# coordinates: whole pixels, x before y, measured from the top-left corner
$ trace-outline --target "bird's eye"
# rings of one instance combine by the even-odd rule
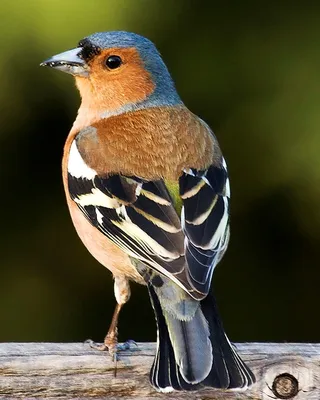
[[[106,66],[110,69],[114,69],[119,68],[122,63],[122,58],[116,55],[110,55],[105,61]]]

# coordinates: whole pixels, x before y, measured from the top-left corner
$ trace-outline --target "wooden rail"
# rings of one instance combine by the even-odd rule
[[[148,375],[155,351],[155,343],[139,343],[137,348],[121,353],[117,368],[117,377],[114,376],[114,364],[107,353],[91,349],[88,344],[68,343],[0,343],[0,399],[82,399],[119,399],[123,400],[142,399],[161,399],[208,400],[212,399],[255,400],[285,399],[304,400],[320,400],[320,344],[301,344],[251,343],[237,344],[238,351],[253,370],[258,382],[245,392],[226,391],[210,389],[194,392],[157,393],[149,386]]]

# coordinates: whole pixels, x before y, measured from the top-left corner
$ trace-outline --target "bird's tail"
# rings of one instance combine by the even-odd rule
[[[157,351],[150,374],[151,384],[159,391],[167,392],[173,390],[195,390],[203,386],[227,389],[245,389],[256,381],[252,372],[241,359],[225,334],[218,312],[214,296],[210,294],[200,302],[200,306],[192,319],[188,321],[182,321],[175,318],[163,310],[157,295],[152,286],[149,284],[149,292],[152,304],[155,312],[158,330]]]

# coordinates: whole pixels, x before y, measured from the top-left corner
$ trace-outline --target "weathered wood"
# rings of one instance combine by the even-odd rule
[[[114,364],[107,353],[91,349],[88,344],[30,343],[2,343],[0,347],[0,399],[43,399],[118,399],[127,400],[135,398],[140,399],[162,399],[207,400],[211,399],[256,400],[284,399],[307,400],[320,400],[320,344],[297,344],[253,343],[237,344],[238,351],[256,374],[257,383],[246,392],[224,391],[206,389],[196,392],[179,392],[162,394],[155,391],[149,385],[148,376],[155,351],[155,344],[139,343],[137,348],[130,351],[122,352],[117,371],[117,377],[114,377]]]

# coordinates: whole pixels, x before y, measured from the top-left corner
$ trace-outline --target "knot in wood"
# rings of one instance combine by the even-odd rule
[[[272,390],[275,396],[280,399],[290,399],[294,397],[298,394],[299,390],[299,384],[297,379],[292,375],[288,373],[284,373],[279,375],[274,379],[272,386]]]

